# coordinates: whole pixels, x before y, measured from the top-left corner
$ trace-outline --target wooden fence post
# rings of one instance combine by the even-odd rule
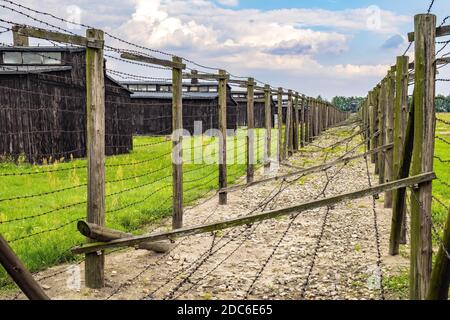
[[[385,140],[385,144],[389,144],[393,143],[394,116],[393,112],[394,110],[395,88],[395,66],[389,72],[386,82],[386,98],[387,96],[386,105],[386,117]],[[392,181],[394,175],[393,168],[393,151],[394,150],[390,149],[385,151],[385,178],[384,182],[388,182]],[[385,195],[384,206],[386,208],[392,208],[392,191],[388,191]]]
[[[105,222],[105,94],[103,49],[86,47],[86,87],[87,93],[86,97],[87,109],[87,146],[88,168],[88,183],[87,222],[103,226]],[[104,287],[104,252],[86,254],[85,261],[85,283],[88,288],[96,289]],[[104,37],[103,31],[95,29],[88,29],[86,32],[86,38],[96,40],[103,41]]]
[[[254,178],[254,144],[255,140],[254,131],[254,79],[249,77],[247,85],[247,123],[248,127],[247,140],[247,183],[253,182]]]
[[[272,142],[271,138],[272,128],[272,123],[271,100],[271,89],[270,85],[265,85],[264,89],[265,99],[265,125],[266,129],[265,150],[265,159],[264,164],[265,168],[270,168],[271,162],[271,148]]]
[[[172,143],[173,191],[173,204],[172,225],[173,229],[178,229],[183,227],[183,146],[183,138],[182,134],[183,126],[182,114],[183,116],[182,101],[182,69],[172,68],[172,128],[173,132]],[[173,57],[172,60],[177,63],[181,63],[182,59],[178,57]]]
[[[18,286],[27,297],[31,300],[49,300],[49,298],[39,284],[33,277],[29,271],[25,267],[16,255],[2,236],[0,234],[0,263]]]
[[[300,112],[300,148],[304,148],[305,132],[305,95],[302,95],[301,99]]]
[[[292,119],[292,90],[288,90],[287,113],[286,111],[287,116],[286,116],[285,137],[283,145],[284,153],[284,154],[288,156],[292,156],[291,155],[290,147],[292,139],[291,133]]]
[[[400,171],[403,160],[407,155],[403,153],[405,142],[405,136],[408,109],[408,86],[409,72],[408,68],[409,60],[409,56],[398,56],[396,66],[395,98],[394,111],[394,126],[393,141],[394,145],[393,150],[393,161],[394,179],[397,180],[407,177]],[[398,255],[399,251],[399,246],[401,242],[402,227],[405,220],[406,207],[405,198],[405,191],[397,190],[393,192],[393,211],[391,228],[389,253],[392,255]],[[409,160],[407,164],[407,171],[409,174],[411,156],[409,155]],[[413,151],[410,149],[409,154]],[[411,131],[410,135],[414,133]]]
[[[435,128],[435,79],[436,75],[435,54],[436,20],[436,16],[431,14],[420,14],[415,16],[415,79],[414,102],[414,123],[415,123],[413,156],[411,174],[413,175],[425,172],[433,172],[433,167]],[[410,295],[411,300],[424,299],[429,290],[432,263],[431,218],[432,190],[432,182],[421,184],[411,192],[411,240]]]
[[[12,28],[13,38],[13,44],[16,48],[16,46],[23,47],[28,47],[29,45],[29,38],[20,34],[19,35],[18,29],[22,26],[18,25],[14,25]]]
[[[297,91],[295,94],[294,106],[293,111],[294,109],[294,115],[293,119],[294,123],[293,132],[293,148],[294,152],[297,152],[299,148],[299,95]]]
[[[277,111],[278,117],[277,115],[278,121],[278,140],[277,144],[278,152],[278,160],[280,163],[283,159],[284,161],[285,156],[283,152],[283,116],[282,107],[283,89],[279,87],[278,91],[277,100]]]
[[[219,129],[221,133],[221,136],[219,140],[219,189],[221,190],[227,187],[227,79],[225,70],[219,70],[219,75],[220,75],[218,92],[219,94]],[[227,205],[227,193],[222,191],[219,194],[219,205]]]
[[[378,145],[382,147],[385,143],[385,131],[386,119],[385,115],[386,105],[386,78],[381,82],[379,101],[379,111],[378,109],[379,117],[379,126]],[[385,151],[381,151],[378,158],[379,164],[379,184],[384,184],[385,167],[385,163],[386,155]]]
[[[380,87],[382,86],[377,85],[375,88],[374,115],[374,132],[376,133],[373,138],[374,140],[374,148],[377,148],[379,145],[379,135],[376,135],[379,133],[380,111]],[[375,166],[375,174],[379,174],[379,159],[381,156],[381,152],[379,152],[374,154]]]

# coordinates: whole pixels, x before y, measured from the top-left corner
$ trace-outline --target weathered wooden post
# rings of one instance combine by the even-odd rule
[[[270,85],[265,85],[264,89],[265,99],[265,127],[266,129],[265,150],[264,165],[266,169],[270,168],[271,162],[271,145],[272,145],[271,141],[272,123],[271,100],[271,89]]]
[[[390,71],[387,78],[386,85],[387,89],[386,114],[385,142],[385,144],[389,144],[393,143],[394,116],[393,112],[394,108],[395,90],[395,66]],[[389,149],[385,151],[386,160],[385,158],[385,178],[384,183],[392,181],[394,175],[393,168],[393,149]],[[384,208],[392,208],[392,190],[385,193]]]
[[[433,171],[434,142],[435,134],[435,79],[436,75],[435,54],[436,20],[436,16],[431,14],[420,14],[415,16],[415,75],[414,106],[414,145],[411,174],[416,175],[421,173]],[[429,288],[432,264],[431,217],[432,191],[432,182],[421,183],[421,184],[411,192],[411,237],[410,298],[413,300],[425,298]]]
[[[379,147],[379,137],[378,132],[379,134],[380,110],[380,87],[378,84],[375,88],[375,90],[374,113],[373,117],[374,119],[374,128],[373,145],[375,149]],[[375,169],[375,174],[379,174],[379,159],[381,155],[381,152],[376,152],[378,153],[374,153]]]
[[[408,111],[408,86],[409,74],[408,72],[409,56],[398,56],[396,66],[395,96],[394,113],[394,126],[393,141],[394,145],[393,150],[393,161],[394,179],[399,180],[406,177],[409,172],[411,156],[403,153],[405,144],[405,135]],[[403,221],[405,221],[406,205],[405,199],[406,189],[401,190],[395,190],[393,193],[393,211],[391,228],[389,254],[393,255],[398,255],[402,232]],[[401,170],[401,165],[405,157],[408,157],[409,161],[403,164],[408,168],[402,170],[406,172],[406,176]],[[406,153],[411,154],[412,148]],[[414,134],[411,130],[410,135]],[[413,138],[409,137],[410,141]]]
[[[254,145],[255,141],[254,132],[254,87],[255,83],[253,78],[249,78],[247,84],[247,123],[248,127],[247,140],[247,183],[253,182],[254,178]]]
[[[295,93],[294,104],[294,115],[293,119],[294,123],[293,130],[293,152],[297,152],[299,148],[299,96],[298,92]]]
[[[280,162],[284,160],[285,159],[285,155],[283,152],[283,116],[282,109],[283,89],[281,88],[278,89],[277,99],[277,103],[278,133],[278,140],[277,144],[278,154],[278,161]]]
[[[33,277],[29,271],[25,267],[2,236],[0,234],[0,263],[26,296],[31,300],[49,300],[49,298],[39,284]]]
[[[301,99],[300,112],[300,148],[303,148],[304,146],[305,134],[305,106],[306,102],[305,99],[305,95],[302,95]]]
[[[86,48],[86,87],[87,93],[86,97],[87,111],[87,131],[88,185],[87,190],[88,194],[87,205],[87,222],[103,226],[105,222],[105,93],[103,44],[99,48],[89,47]],[[85,282],[87,287],[95,289],[104,287],[104,251],[86,254],[85,261]],[[103,31],[95,29],[90,29],[86,30],[86,38],[101,44],[104,39],[104,35]]]
[[[386,115],[386,102],[387,98],[386,97],[386,77],[382,81],[380,89],[379,110],[378,109],[379,117],[379,129],[378,142],[379,146],[385,145],[385,131],[386,121],[385,123],[386,118],[385,113]],[[385,168],[385,161],[386,157],[385,150],[380,152],[378,160],[379,162],[379,184],[384,184]]]
[[[290,147],[291,145],[292,138],[291,134],[292,120],[292,90],[288,90],[288,91],[287,112],[285,130],[285,137],[283,145],[284,153],[286,155],[290,156],[292,155]]]
[[[180,68],[172,67],[172,128],[173,132],[172,137],[172,155],[173,197],[173,204],[172,225],[173,229],[178,229],[183,227],[183,146],[183,123],[182,116],[183,112],[182,105],[182,69]],[[182,65],[182,59],[178,57],[173,57],[172,62]]]
[[[219,189],[223,189],[227,187],[227,75],[225,70],[219,70],[219,86],[218,90],[219,96],[219,129],[221,133],[221,136],[219,140]],[[227,193],[222,191],[219,194],[219,205],[227,205]]]

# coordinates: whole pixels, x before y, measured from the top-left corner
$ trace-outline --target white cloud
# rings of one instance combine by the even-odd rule
[[[237,6],[239,5],[239,1],[237,0],[217,0],[218,3],[223,5],[226,6],[233,6],[231,7]]]

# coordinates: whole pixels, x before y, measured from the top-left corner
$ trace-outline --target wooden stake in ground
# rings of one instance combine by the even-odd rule
[[[18,286],[27,297],[31,300],[49,300],[49,297],[45,293],[38,283],[31,274],[25,267],[10,247],[4,238],[0,234],[0,263]]]
[[[271,158],[271,141],[272,123],[271,100],[271,90],[270,85],[265,85],[264,91],[265,99],[265,125],[266,129],[265,131],[266,135],[265,144],[265,150],[264,165],[266,169],[270,168]]]
[[[305,145],[305,110],[306,100],[305,95],[302,95],[301,99],[300,112],[300,148],[303,148]]]
[[[394,179],[397,180],[402,178],[406,178],[409,173],[412,149],[413,136],[413,126],[411,122],[411,128],[407,128],[408,96],[408,86],[409,72],[408,68],[409,60],[409,56],[397,56],[396,73],[396,89],[394,109],[394,136],[393,161]],[[393,193],[393,210],[389,253],[396,256],[399,252],[399,248],[401,237],[403,221],[405,221],[406,206],[405,199],[405,189],[401,190],[395,190]],[[408,134],[410,148],[404,150],[405,142],[405,130]]]
[[[415,60],[414,119],[415,127],[413,156],[411,174],[413,175],[433,171],[433,165],[435,129],[435,79],[436,75],[435,56],[436,16],[431,14],[421,14],[415,16]],[[411,192],[411,245],[410,288],[410,298],[413,300],[426,298],[430,282],[432,262],[431,212],[432,196],[432,182],[424,182]]]
[[[105,94],[103,49],[86,47],[86,85],[87,93],[86,97],[87,109],[87,146],[88,168],[88,183],[87,222],[103,226],[105,222]],[[85,281],[87,287],[95,289],[104,287],[104,252],[100,251],[95,253],[90,253],[86,255],[85,264]],[[103,41],[104,37],[103,31],[89,28],[86,32],[86,38],[99,41]]]
[[[387,98],[385,108],[386,106],[385,116],[386,114],[385,144],[393,143],[393,139],[394,116],[393,112],[394,108],[395,88],[395,66],[390,71],[387,78],[386,83],[386,96]],[[393,170],[393,150],[387,150],[385,154],[385,176],[384,183],[392,181],[394,173]],[[392,208],[392,191],[388,191],[385,195],[384,208]]]
[[[182,228],[183,224],[183,146],[183,134],[182,136],[183,125],[182,114],[183,116],[182,105],[182,69],[172,67],[172,74],[173,97],[172,106],[172,120],[173,134],[172,141],[173,147],[172,152],[173,174],[173,208],[172,225],[173,229],[177,229]],[[181,58],[173,57],[173,62],[177,62],[181,64]]]
[[[255,156],[254,149],[255,138],[254,131],[254,79],[249,77],[247,85],[247,123],[248,127],[247,138],[247,157],[246,161],[247,169],[247,183],[253,182],[254,178],[254,165],[255,161],[254,160]]]
[[[227,184],[227,82],[226,71],[222,70],[219,70],[219,75],[222,76],[219,80],[219,129],[221,133],[221,136],[219,140],[219,189],[226,188]],[[227,205],[227,192],[219,192],[219,205]]]
[[[294,104],[294,109],[293,107],[294,112],[293,123],[294,121],[293,132],[293,152],[297,152],[299,148],[299,96],[298,92],[295,93]]]
[[[277,146],[278,150],[278,158],[279,162],[284,161],[285,157],[283,146],[283,116],[282,107],[283,93],[283,89],[279,87],[278,91],[277,100],[278,121],[278,142]]]
[[[285,131],[285,136],[283,146],[285,156],[286,155],[290,156],[291,154],[289,147],[291,146],[292,137],[291,133],[292,119],[292,90],[289,90],[288,93],[287,109],[287,113]]]

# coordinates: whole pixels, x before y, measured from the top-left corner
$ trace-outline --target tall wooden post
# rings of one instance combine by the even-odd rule
[[[293,107],[294,112],[293,123],[294,121],[293,132],[293,148],[294,152],[297,152],[299,148],[299,119],[299,96],[298,92],[295,93],[294,104],[294,109]]]
[[[87,222],[103,226],[105,222],[105,98],[104,65],[103,48],[96,48],[86,47],[86,87],[87,93],[86,97],[87,109],[87,133],[88,185],[87,190],[88,194],[87,205]],[[104,287],[104,251],[87,254],[85,258],[85,282],[87,287],[95,289]],[[86,37],[93,40],[104,41],[104,31],[89,28],[86,32]]]
[[[411,174],[415,175],[433,171],[434,142],[435,134],[435,79],[436,75],[435,56],[436,16],[431,14],[420,14],[415,16],[415,80],[414,103],[414,113],[415,123],[413,156]],[[425,298],[430,284],[432,247],[431,234],[432,181],[421,184],[411,192],[411,237],[410,296],[412,300]]]
[[[247,143],[247,183],[253,182],[254,178],[254,141],[255,143],[254,131],[254,79],[249,77],[247,85],[247,122],[248,126]]]
[[[379,144],[379,137],[378,133],[379,133],[380,106],[380,86],[377,85],[375,88],[375,94],[374,109],[373,113],[374,123],[374,128],[373,145],[375,149],[378,148]],[[379,153],[374,153],[375,169],[375,174],[379,174],[379,159],[381,155],[380,151]]]
[[[403,152],[405,143],[405,136],[408,108],[408,82],[409,74],[408,72],[409,56],[398,56],[396,66],[395,96],[394,113],[394,126],[393,141],[394,145],[393,150],[393,161],[394,179],[399,180],[404,177],[401,172],[400,169],[403,158],[406,156]],[[406,204],[405,201],[405,190],[395,190],[393,193],[393,211],[391,228],[389,253],[392,255],[398,255],[403,223],[402,223],[405,219]],[[410,163],[408,163],[407,171],[409,172],[410,167]]]
[[[218,92],[219,94],[219,129],[221,133],[221,136],[219,140],[219,189],[227,188],[227,78],[225,70],[219,70],[219,75],[220,75]],[[219,205],[227,205],[227,193],[220,191],[219,194]]]
[[[278,141],[277,145],[278,151],[278,158],[279,162],[284,161],[285,157],[283,146],[283,114],[282,110],[283,96],[283,89],[279,87],[278,91],[277,100],[278,121]]]
[[[303,148],[304,146],[305,134],[305,106],[306,102],[305,99],[305,95],[302,95],[301,99],[300,112],[300,148]]]
[[[385,145],[385,129],[386,121],[385,123],[386,117],[385,118],[386,110],[386,99],[387,101],[386,92],[386,77],[381,84],[380,90],[379,109],[378,111],[379,115],[379,131],[378,142],[379,146]],[[384,184],[385,168],[385,163],[386,155],[385,151],[381,151],[378,158],[379,164],[379,184]]]
[[[172,178],[173,184],[172,188],[173,196],[172,229],[179,229],[183,227],[183,131],[183,87],[182,82],[183,80],[182,69],[172,68],[172,128],[173,132],[172,137]],[[178,57],[172,57],[173,62],[182,63],[182,59]]]
[[[271,103],[271,89],[270,85],[265,85],[264,89],[265,99],[265,125],[266,129],[265,150],[264,164],[265,168],[270,168],[271,162],[271,138],[272,126]]]
[[[285,131],[285,137],[283,145],[284,153],[286,155],[290,156],[291,152],[289,148],[291,144],[292,138],[291,134],[292,116],[292,90],[288,90],[287,112]]]
[[[183,146],[183,136],[182,132],[183,128],[182,111],[182,69],[172,68],[172,128],[173,132],[172,137],[172,142],[173,190],[173,204],[172,225],[173,229],[178,229],[183,227]],[[182,59],[178,57],[173,57],[173,62],[181,63]]]
[[[386,117],[385,144],[389,144],[393,143],[394,111],[395,85],[395,66],[390,71],[387,78],[386,84],[387,90],[386,113]],[[393,149],[388,149],[385,153],[386,157],[385,162],[385,183],[392,181],[394,176],[393,167]],[[384,208],[392,208],[392,191],[386,191],[385,195]]]

